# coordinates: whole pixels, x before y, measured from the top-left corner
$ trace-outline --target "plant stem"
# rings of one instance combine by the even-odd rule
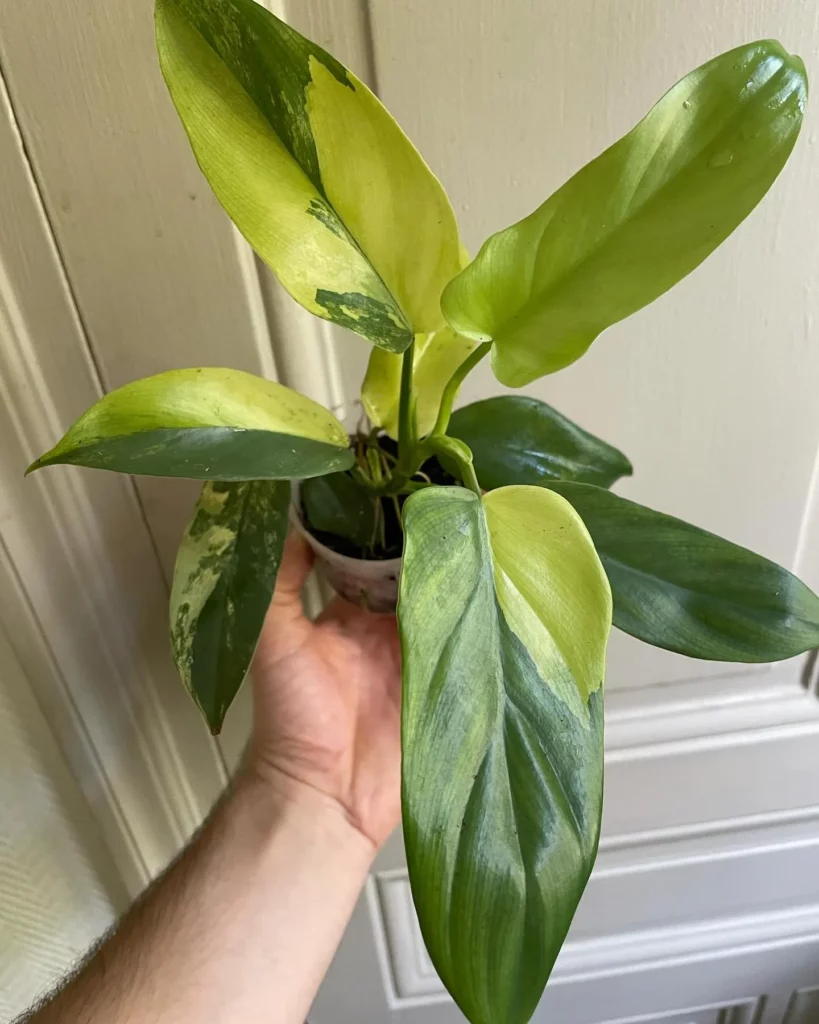
[[[474,468],[471,450],[460,440],[443,435],[431,435],[423,441],[421,448],[426,453],[433,453],[449,459],[457,465],[463,485],[473,491],[480,498],[482,493]]]
[[[353,478],[356,482],[369,491],[375,491],[378,489],[376,484],[372,480],[358,465],[354,465],[350,471]]]
[[[416,481],[411,479],[406,481],[405,481],[398,493],[401,494],[408,494],[433,486],[430,480],[422,481]]]
[[[367,459],[369,466],[372,479],[376,485],[381,485],[383,480],[382,465],[378,450],[374,446],[367,448]]]
[[[448,428],[454,402],[465,378],[468,374],[486,355],[490,351],[492,342],[486,342],[479,345],[460,365],[453,374],[444,389],[436,422],[431,433],[433,435],[445,435]]]
[[[374,508],[373,528],[369,546],[371,551],[375,550],[379,527],[380,520],[383,516],[383,511],[380,500],[376,500]]]
[[[470,489],[481,499],[482,493],[475,471],[473,461],[461,463],[462,481],[464,485]]]
[[[406,470],[412,457],[415,441],[412,419],[412,379],[415,343],[413,339],[403,356],[400,386],[398,447],[399,463],[399,470]]]
[[[475,472],[471,452],[467,446],[458,440],[446,436],[454,402],[464,378],[491,350],[491,342],[482,343],[463,361],[453,374],[444,389],[436,423],[431,434],[418,444],[413,397],[414,339],[403,355],[400,385],[398,427],[398,460],[393,472],[384,480],[370,463],[373,479],[367,482],[369,489],[376,494],[387,496],[410,492],[428,485],[411,480],[429,454],[442,454],[449,457],[457,465],[463,484],[480,497],[481,491]]]

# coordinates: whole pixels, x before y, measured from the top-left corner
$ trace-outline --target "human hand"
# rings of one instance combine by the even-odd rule
[[[304,615],[300,593],[313,561],[312,551],[300,535],[289,535],[274,596],[262,633],[254,664],[254,725],[250,764],[257,774],[281,784],[308,785],[338,803],[351,823],[378,848],[400,820],[400,654],[395,615],[373,614],[337,597],[314,623]]]

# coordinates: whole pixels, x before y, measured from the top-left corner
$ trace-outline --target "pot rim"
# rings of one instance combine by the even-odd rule
[[[339,553],[326,545],[312,534],[303,518],[299,496],[299,486],[293,486],[290,507],[290,522],[305,539],[314,551],[329,563],[344,567],[360,576],[380,577],[394,571],[401,566],[403,559],[401,555],[391,559],[371,559],[357,558]]]

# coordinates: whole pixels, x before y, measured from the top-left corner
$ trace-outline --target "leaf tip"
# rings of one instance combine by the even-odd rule
[[[24,473],[24,477],[27,477],[34,472],[51,464],[51,460],[49,457],[52,452],[46,452],[46,453],[33,461],[26,469]]]
[[[213,707],[206,709],[200,701],[197,695],[191,694],[197,707],[201,714],[208,729],[209,734],[215,738],[221,734],[228,707]]]

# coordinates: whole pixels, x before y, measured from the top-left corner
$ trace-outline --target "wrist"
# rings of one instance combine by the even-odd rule
[[[289,775],[280,769],[267,764],[262,769],[252,763],[241,770],[234,782],[234,792],[230,800],[241,804],[252,817],[261,837],[287,830],[295,833],[308,848],[320,852],[325,849],[331,852],[333,857],[345,856],[352,864],[361,863],[365,875],[378,851],[376,845],[359,827],[339,801],[310,784]]]

